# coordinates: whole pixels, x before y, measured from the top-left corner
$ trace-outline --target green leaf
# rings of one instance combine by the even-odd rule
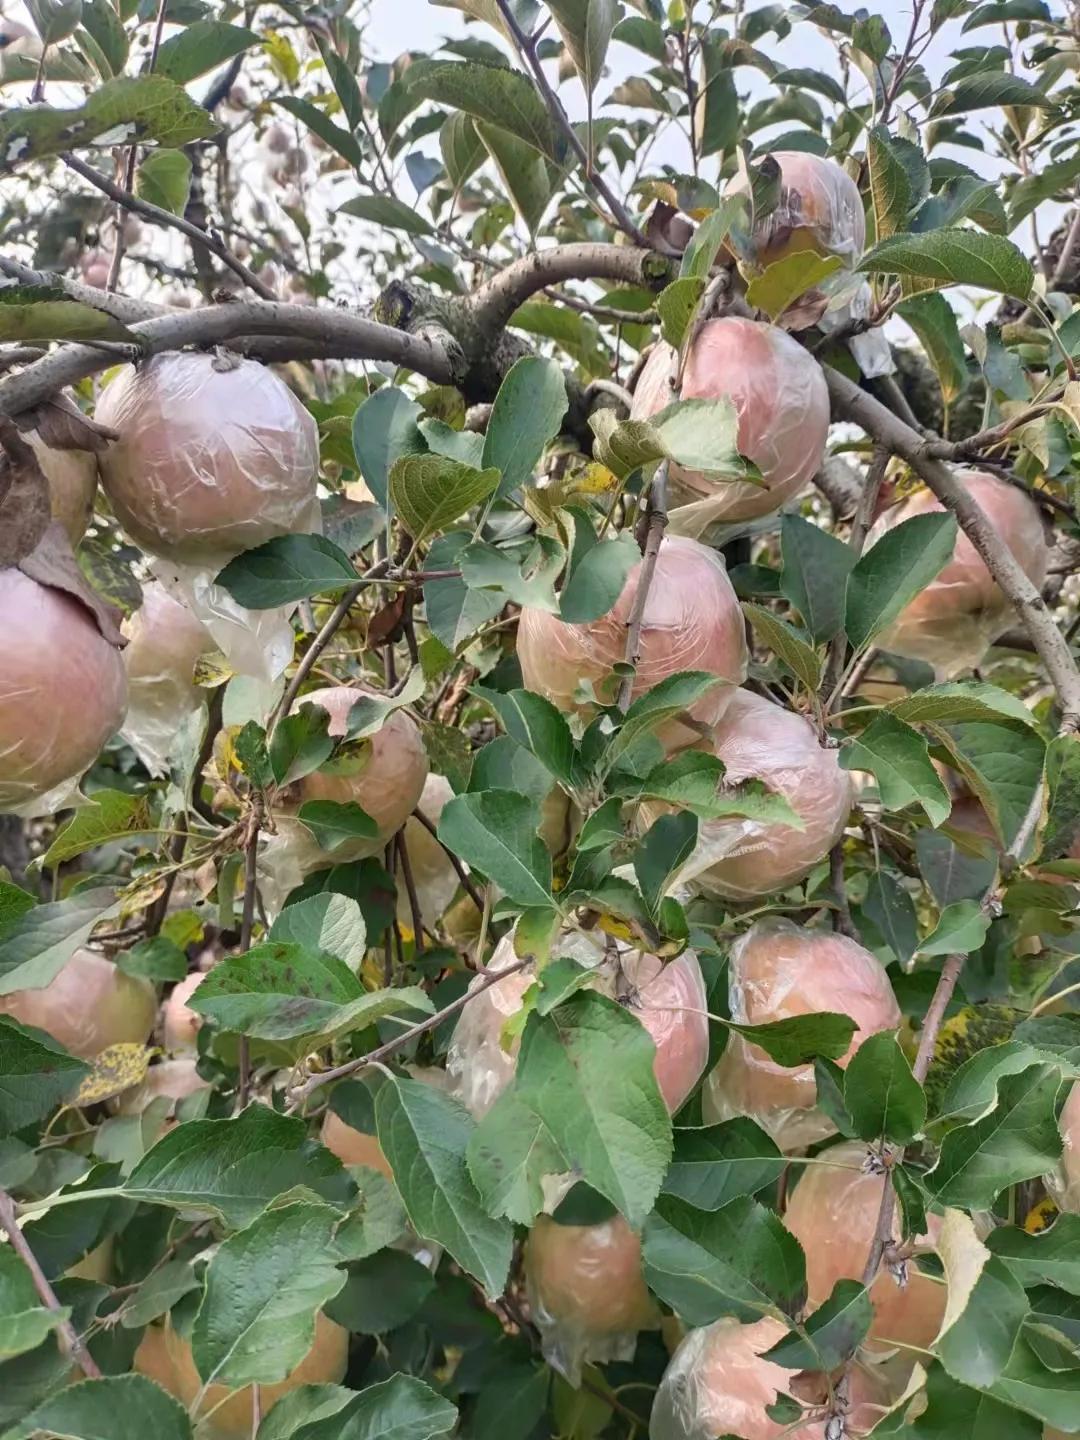
[[[562,370],[554,361],[537,356],[522,356],[508,371],[495,397],[484,440],[483,463],[485,475],[493,469],[502,472],[496,494],[501,497],[530,482],[548,443],[557,435],[567,408],[567,395]],[[449,522],[442,520],[439,529]]]
[[[1062,1141],[1055,1120],[1055,1102],[1063,1080],[1059,1067],[1037,1064],[1018,1075],[1002,1077],[998,1089],[998,1102],[992,1111],[971,1124],[953,1129],[944,1138],[937,1163],[925,1178],[930,1195],[944,1205],[973,1209],[989,1209],[1004,1188],[1049,1172],[1061,1154]]]
[[[299,946],[307,950],[320,950],[344,962],[356,972],[367,951],[367,937],[364,933],[364,916],[355,900],[336,894],[319,894],[285,907],[272,926],[266,939]]]
[[[290,784],[313,772],[329,758],[334,748],[334,742],[328,734],[329,716],[324,707],[304,701],[297,709],[280,720],[269,747],[269,757],[274,779],[281,786]]]
[[[457,1427],[458,1415],[454,1405],[423,1382],[409,1375],[397,1374],[387,1380],[367,1385],[360,1393],[344,1392],[351,1396],[347,1404],[307,1418],[296,1440],[436,1440],[451,1433]],[[280,1431],[273,1427],[278,1411],[296,1397],[286,1395],[265,1420],[257,1440],[286,1440]]]
[[[133,332],[112,316],[90,304],[72,299],[60,286],[5,284],[0,290],[0,341],[31,344],[55,340],[85,341],[94,340],[133,340]]]
[[[392,196],[373,194],[362,194],[347,201],[339,207],[339,213],[347,214],[381,227],[393,230],[400,230],[413,235],[431,235],[433,228],[431,223],[412,206]]]
[[[184,979],[188,973],[187,954],[174,942],[165,936],[159,935],[136,943],[129,950],[117,952],[114,958],[116,968],[126,974],[155,981],[167,981],[176,982]]]
[[[660,763],[642,780],[634,776],[627,786],[627,792],[635,798],[655,798],[689,809],[701,819],[748,818],[768,823],[784,824],[801,831],[805,824],[784,798],[754,779],[734,786],[726,781],[726,768],[716,755],[690,750]],[[620,775],[611,781],[613,787],[618,779],[620,792],[622,788]]]
[[[885,533],[857,562],[848,578],[846,601],[846,629],[853,646],[861,650],[873,637],[892,623],[911,600],[929,584],[952,558],[957,534],[957,522],[951,514],[943,512],[910,517]]]
[[[918,1406],[921,1413],[900,1433],[905,1440],[940,1440],[1041,1440],[1042,1426],[1009,1406],[953,1380],[941,1366],[936,1364],[928,1367],[925,1408]]]
[[[119,790],[97,790],[89,802],[77,809],[72,819],[56,835],[41,861],[42,866],[51,869],[91,849],[156,829],[151,818],[149,797]]]
[[[586,93],[591,96],[601,75],[605,58],[615,24],[622,12],[617,0],[549,0],[548,8],[551,12]]]
[[[412,94],[468,113],[476,120],[485,121],[508,131],[557,164],[562,163],[566,143],[556,131],[546,106],[534,84],[522,73],[505,67],[474,62],[436,62],[425,66],[422,73],[409,87]]]
[[[438,826],[439,840],[472,867],[477,868],[519,905],[552,909],[551,886],[551,856],[537,834],[538,812],[533,802],[523,795],[500,789],[454,797],[443,809]]]
[[[1041,736],[1028,726],[1010,722],[993,723],[975,722],[931,729],[935,741],[948,752],[949,763],[962,774],[967,785],[982,804],[1002,843],[1010,843],[1022,824],[1043,774],[1046,745]]]
[[[618,797],[610,797],[586,818],[576,839],[576,848],[579,853],[594,849],[602,849],[626,839],[627,831],[622,819],[623,802]]]
[[[1080,1400],[1080,1369],[1076,1365],[1076,1350],[1043,1336],[1039,1350],[1050,1355],[1052,1364],[1045,1363],[1035,1348],[1036,1334],[1026,1330],[1020,1337],[1004,1369],[992,1387],[993,1395],[1058,1429],[1076,1425],[1077,1405]]]
[[[13,918],[0,933],[0,996],[28,988],[44,988],[51,982],[78,948],[83,945],[94,927],[113,908],[114,896],[112,889],[96,887],[75,893],[62,901],[39,905]]]
[[[840,749],[839,759],[842,769],[868,772],[876,778],[884,810],[901,811],[914,804],[920,805],[932,825],[937,826],[947,819],[951,810],[951,797],[930,760],[927,743],[917,731],[888,713],[878,714],[858,737]]]
[[[889,872],[877,871],[870,878],[862,909],[896,957],[905,965],[918,949],[918,930],[915,904],[907,890]]]
[[[819,1056],[837,1060],[845,1054],[857,1027],[851,1017],[833,1012],[816,1012],[755,1025],[747,1025],[728,1020],[723,1023],[766,1052],[776,1063],[788,1067],[798,1067],[809,1063]]]
[[[843,626],[845,585],[854,561],[850,548],[819,527],[796,515],[784,514],[781,518],[781,547],[783,566],[780,582],[780,591],[798,611],[806,628],[815,644],[827,643]]]
[[[986,70],[964,78],[939,93],[930,110],[930,115],[936,119],[950,115],[966,114],[979,109],[1015,106],[1054,109],[1057,102],[1036,86],[1013,74]]]
[[[467,121],[472,125],[499,172],[513,205],[534,236],[552,198],[552,185],[547,162],[534,148],[507,131],[480,121]],[[458,112],[453,118],[469,120]]]
[[[961,900],[947,906],[942,910],[936,928],[919,946],[918,953],[923,956],[958,954],[970,954],[981,947],[990,925],[990,917],[979,903],[973,900]]]
[[[522,606],[558,613],[558,602],[553,585],[565,565],[566,551],[551,535],[537,535],[523,542],[501,547],[481,542],[470,543],[460,553],[458,558],[464,580],[469,589],[490,590],[501,596],[496,609],[500,609],[508,600]]]
[[[434,532],[445,529],[466,512],[495,493],[500,481],[500,472],[492,467],[480,470],[442,456],[428,455],[403,455],[393,463],[389,476],[389,494],[391,502],[413,540],[418,542]]]
[[[483,163],[485,146],[470,116],[459,112],[455,112],[447,117],[440,130],[440,151],[449,179],[455,190],[459,190]]]
[[[545,1016],[533,1013],[526,1023],[512,1093],[544,1126],[571,1170],[617,1207],[635,1229],[642,1224],[659,1192],[672,1154],[671,1123],[653,1072],[655,1045],[640,1021],[629,1011],[596,992],[580,992]]]
[[[775,1182],[783,1171],[786,1161],[769,1135],[749,1118],[738,1118],[700,1129],[675,1129],[673,1160],[664,1182],[663,1193],[673,1195],[700,1210],[718,1210],[740,1196],[753,1195]]]
[[[698,838],[698,818],[689,811],[683,810],[673,814],[661,815],[654,821],[637,846],[633,858],[634,872],[647,907],[655,915],[673,877],[693,852]]]
[[[392,694],[360,694],[350,710],[346,726],[346,739],[353,740],[367,738],[381,730],[389,716],[398,710],[413,705],[423,695],[425,684],[421,667],[414,667],[406,681]]]
[[[800,1245],[775,1213],[745,1196],[712,1213],[695,1209],[678,1198],[664,1195],[646,1221],[643,1236],[643,1273],[650,1288],[690,1326],[703,1326],[729,1315],[748,1323],[778,1311],[793,1314],[802,1306],[806,1292],[805,1260]]]
[[[185,1407],[147,1377],[136,1373],[85,1380],[63,1389],[36,1407],[5,1435],[5,1440],[28,1440],[32,1436],[46,1435],[63,1437],[67,1440],[135,1440],[152,1436],[156,1440],[191,1440],[192,1428]]]
[[[733,73],[728,59],[726,36],[721,32],[710,30],[703,34],[701,42],[701,58],[697,104],[698,152],[703,156],[729,151],[734,147],[739,136],[741,123],[740,106]]]
[[[158,150],[147,153],[137,167],[134,179],[135,194],[141,199],[173,214],[182,216],[186,208],[190,190],[191,176],[191,161],[182,150]]]
[[[424,1264],[401,1251],[386,1249],[350,1266],[346,1284],[339,1294],[326,1308],[326,1314],[353,1334],[379,1335],[398,1328],[413,1319],[435,1288],[434,1278]]]
[[[349,131],[339,126],[317,105],[295,96],[283,95],[275,97],[274,103],[298,119],[315,135],[355,168],[361,169],[366,162],[363,148]]]
[[[545,1206],[543,1183],[546,1177],[563,1172],[567,1163],[543,1120],[518,1098],[512,1088],[503,1092],[480,1121],[468,1143],[467,1156],[469,1171],[488,1213],[495,1216],[504,1216],[513,1223],[530,1225]]]
[[[479,1280],[492,1298],[501,1295],[511,1260],[513,1233],[509,1222],[486,1215],[466,1164],[466,1152],[475,1125],[461,1104],[432,1086],[389,1075],[377,1093],[376,1112],[379,1142],[391,1167],[411,1223],[421,1237],[444,1246],[457,1263]]]
[[[214,69],[259,43],[259,36],[251,29],[213,20],[196,20],[163,43],[158,51],[154,71],[184,85]]]
[[[790,624],[763,607],[744,600],[742,609],[755,634],[796,676],[811,693],[816,693],[822,678],[822,659]]]
[[[190,1000],[191,1008],[225,1030],[269,1041],[308,1040],[317,1037],[327,1042],[388,1016],[410,1011],[431,1014],[431,1003],[420,988],[365,990],[356,976],[341,959],[303,949],[297,945],[275,940],[257,946],[243,955],[227,958],[207,974]],[[318,1047],[308,1042],[307,1050]]]
[[[313,1346],[317,1312],[344,1287],[346,1275],[337,1265],[330,1244],[339,1216],[331,1207],[297,1203],[266,1211],[243,1231],[226,1239],[214,1253],[206,1272],[205,1292],[191,1334],[193,1360],[203,1380],[238,1388],[250,1383],[270,1384],[285,1380]]]
[[[110,74],[118,74],[123,70],[129,51],[128,38],[122,22],[111,0],[83,0],[82,11],[82,24],[98,47],[107,62]]]
[[[949,229],[907,234],[896,234],[878,244],[864,256],[857,268],[864,272],[892,274],[931,281],[938,285],[964,284],[1025,301],[1035,280],[1031,264],[1019,249],[1004,237],[966,229]]]
[[[1035,719],[1019,697],[986,682],[960,681],[928,686],[888,705],[889,713],[911,724],[950,725],[967,722],[1017,720],[1032,728],[1036,725]]]
[[[74,1091],[89,1072],[90,1067],[72,1055],[43,1031],[26,1028],[11,1018],[0,1016],[0,1133],[17,1131],[41,1119]]]
[[[21,107],[0,114],[0,173],[8,173],[24,163],[49,157],[66,150],[101,145],[156,143],[173,149],[210,136],[217,130],[212,117],[173,81],[162,75],[146,75],[138,77],[118,77],[100,86],[80,108]]]
[[[476,693],[492,706],[510,737],[540,760],[553,777],[570,787],[575,779],[575,746],[566,717],[545,697],[519,688],[505,693],[477,686]]]
[[[832,1371],[850,1359],[868,1332],[874,1315],[869,1293],[861,1283],[850,1279],[840,1279],[835,1284],[830,1296],[807,1319],[804,1326],[805,1335],[789,1334],[764,1353],[764,1358],[787,1369]]]
[[[353,419],[352,440],[358,468],[378,504],[385,509],[388,501],[388,482],[391,468],[400,457],[427,453],[428,447],[417,422],[422,413],[418,403],[398,387],[388,386],[376,391],[357,408]]]
[[[169,1312],[179,1299],[200,1287],[199,1279],[190,1260],[170,1260],[152,1270],[123,1303],[120,1319],[126,1329],[140,1329]]]
[[[43,1343],[60,1322],[70,1317],[70,1310],[66,1308],[56,1310],[48,1309],[40,1303],[30,1273],[8,1243],[0,1248],[0,1362],[33,1350]]]
[[[845,268],[843,260],[836,255],[820,256],[811,250],[795,251],[770,265],[747,285],[746,298],[750,305],[765,312],[771,320],[775,320],[786,311],[791,304],[809,291],[820,286],[826,278]]]
[[[945,1368],[958,1381],[984,1390],[992,1386],[1008,1363],[1030,1309],[1023,1287],[1001,1260],[988,1256],[961,1313],[936,1341],[934,1348]]]
[[[705,280],[700,275],[680,277],[669,283],[658,295],[656,305],[661,324],[661,334],[664,341],[677,350],[681,347],[705,289]]]
[[[251,1106],[232,1119],[188,1121],[169,1132],[141,1159],[125,1182],[122,1192],[130,1198],[208,1216],[218,1216],[233,1229],[249,1224],[279,1195],[301,1186],[333,1204],[344,1207],[355,1188],[335,1156],[308,1136],[306,1123],[298,1117],[285,1117],[262,1105]]]
[[[990,1046],[974,1053],[952,1075],[938,1109],[936,1120],[974,1119],[996,1104],[998,1085],[1003,1076],[1020,1073],[1036,1064],[1054,1061],[1054,1054],[1018,1039]]]
[[[896,312],[911,328],[922,345],[935,372],[945,404],[951,405],[965,389],[969,381],[964,347],[955,313],[944,296],[933,292],[912,297],[899,304]]]
[[[736,219],[741,218],[745,210],[746,201],[744,196],[736,194],[722,199],[718,207],[707,214],[698,226],[686,247],[680,265],[680,275],[689,278],[707,279],[721,247]]]
[[[1080,1296],[1080,1215],[1060,1214],[1052,1226],[1043,1233],[1031,1234],[1014,1226],[1002,1226],[991,1231],[985,1242],[992,1255],[1000,1258],[1025,1288],[1040,1284],[1051,1284],[1074,1296]]]
[[[876,126],[868,133],[867,154],[876,238],[880,242],[903,228],[912,200],[910,179],[902,162],[893,149],[892,138],[884,126]]]
[[[574,566],[564,584],[559,598],[560,618],[568,624],[587,624],[609,613],[621,594],[632,570],[641,560],[641,554],[632,535],[624,532],[591,546]]]
[[[667,677],[633,702],[627,710],[623,724],[610,742],[604,755],[604,761],[609,767],[636,742],[694,705],[719,682],[715,675],[698,671],[686,671]]]
[[[322,593],[339,591],[355,583],[358,575],[348,556],[333,543],[319,535],[289,534],[272,539],[235,557],[215,579],[239,604],[254,610],[271,609]]]
[[[297,817],[310,832],[321,849],[330,851],[351,839],[378,839],[379,829],[374,819],[356,802],[341,802],[318,800],[305,802],[298,810]]]
[[[1061,736],[1051,741],[1046,750],[1044,770],[1048,794],[1046,823],[1042,835],[1040,855],[1045,859],[1052,860],[1066,854],[1080,835],[1080,749],[1073,736]]]
[[[873,1141],[883,1138],[901,1146],[907,1145],[921,1132],[926,1120],[926,1097],[894,1035],[890,1031],[870,1035],[860,1046],[845,1071],[844,1101],[857,1135],[864,1140]]]

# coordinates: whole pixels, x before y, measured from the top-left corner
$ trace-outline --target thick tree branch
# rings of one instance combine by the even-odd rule
[[[290,352],[310,355],[314,346],[318,354],[387,361],[415,371],[438,384],[456,384],[461,378],[446,351],[428,340],[375,322],[343,310],[265,302],[234,303],[195,311],[175,312],[131,326],[143,357],[192,345],[207,347],[251,336],[276,337],[281,342],[277,359]],[[12,415],[36,406],[60,389],[116,363],[116,355],[87,345],[66,345],[22,371],[0,382],[0,414]]]
[[[173,313],[168,308],[143,300],[132,299],[120,294],[89,286],[54,273],[38,271],[10,257],[0,255],[0,274],[23,285],[34,286],[61,287],[70,298],[101,310],[127,325]]]
[[[57,1312],[63,1309],[50,1283],[17,1222],[15,1203],[6,1190],[0,1189],[0,1227],[7,1235],[13,1249],[30,1274],[36,1291],[44,1306],[51,1311]],[[57,1326],[58,1333],[71,1356],[88,1378],[101,1378],[101,1371],[68,1319],[62,1319]]]
[[[473,322],[488,336],[502,329],[518,307],[533,295],[550,286],[573,280],[602,279],[657,290],[671,277],[672,263],[654,252],[603,243],[575,243],[535,252],[509,265],[482,286],[467,303]]]
[[[1017,612],[1055,688],[1063,714],[1062,724],[1067,733],[1080,728],[1080,674],[1069,646],[1039,592],[965,486],[962,477],[932,455],[928,442],[869,394],[835,370],[824,367],[835,417],[855,423],[877,442],[903,459],[915,470],[942,504],[951,511]]]

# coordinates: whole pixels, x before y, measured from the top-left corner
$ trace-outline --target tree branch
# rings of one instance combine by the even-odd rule
[[[54,1313],[63,1309],[52,1287],[17,1222],[15,1202],[5,1189],[0,1189],[0,1226],[6,1233],[13,1249],[30,1273],[36,1291],[44,1306]],[[87,1377],[92,1379],[101,1378],[101,1371],[68,1319],[58,1321],[57,1330],[72,1357]]]
[[[264,300],[273,301],[276,297],[274,291],[267,286],[244,265],[213,232],[200,228],[184,218],[137,197],[96,170],[68,151],[60,157],[68,167],[114,201],[119,206],[166,228],[175,229],[208,250]],[[116,252],[122,256],[122,248]]]
[[[447,847],[443,845],[444,852],[448,857],[463,888],[480,913],[484,907],[483,896],[473,883],[459,858]],[[433,838],[441,845],[444,843],[439,839],[436,824],[417,807],[412,813]]]
[[[835,416],[856,424],[876,441],[904,460],[917,472],[941,503],[952,513],[1017,612],[1055,688],[1063,712],[1062,727],[1067,734],[1080,729],[1080,671],[1043,598],[957,474],[930,453],[930,444],[867,392],[832,368],[823,366]]]
[[[672,267],[669,261],[656,253],[605,243],[574,243],[534,252],[509,265],[482,286],[468,302],[473,322],[488,334],[502,329],[519,306],[533,295],[550,286],[573,280],[604,279],[657,290],[670,278]]]
[[[172,312],[131,326],[143,357],[192,345],[207,347],[253,336],[277,337],[293,344],[278,344],[276,358],[284,358],[289,352],[310,355],[314,346],[319,354],[387,361],[415,371],[438,384],[456,384],[461,378],[446,351],[428,339],[388,327],[344,310],[266,302],[239,302],[193,311]],[[21,372],[0,382],[0,414],[12,415],[35,406],[60,389],[116,363],[116,355],[87,345],[65,345]]]
[[[615,222],[633,242],[635,246],[648,249],[648,242],[624,206],[595,167],[572,125],[561,102],[548,81],[533,41],[521,28],[507,0],[496,0],[499,11],[522,61],[531,72],[554,122],[563,133],[583,169],[586,181],[606,203]]]
[[[310,1077],[307,1081],[293,1091],[286,1113],[292,1113],[301,1108],[311,1094],[326,1084],[345,1077],[388,1058],[412,1040],[438,1027],[443,1021],[459,1011],[468,1003],[489,988],[533,963],[532,956],[519,960],[497,971],[488,970],[480,973],[478,984],[450,1003],[437,1013],[410,1027],[397,1037],[385,1043],[366,1055]]]

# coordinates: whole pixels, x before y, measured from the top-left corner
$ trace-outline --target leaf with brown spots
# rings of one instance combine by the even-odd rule
[[[138,1043],[124,1042],[107,1047],[94,1059],[92,1072],[85,1077],[71,1102],[74,1106],[81,1107],[101,1102],[141,1083],[146,1075],[154,1049]]]

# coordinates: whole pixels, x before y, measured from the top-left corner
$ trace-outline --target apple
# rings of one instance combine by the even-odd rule
[[[46,987],[14,991],[0,997],[0,1011],[22,1024],[43,1030],[72,1054],[89,1060],[116,1043],[145,1043],[153,1029],[157,1008],[156,991],[148,980],[129,976],[103,956],[85,947],[76,951]]]

